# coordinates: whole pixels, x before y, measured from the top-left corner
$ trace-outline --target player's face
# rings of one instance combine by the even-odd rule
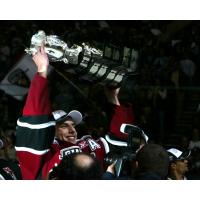
[[[77,133],[75,127],[75,123],[71,120],[67,120],[61,124],[56,125],[56,136],[59,140],[69,142],[73,144],[75,144],[77,139]]]

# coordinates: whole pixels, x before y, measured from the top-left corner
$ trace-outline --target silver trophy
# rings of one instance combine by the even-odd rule
[[[114,66],[110,64],[108,60],[103,59],[103,51],[85,44],[86,43],[82,43],[81,46],[75,44],[69,48],[66,42],[62,41],[58,36],[54,35],[46,35],[44,31],[41,30],[32,36],[30,48],[26,48],[25,51],[30,55],[34,55],[43,44],[47,54],[50,62],[54,62],[63,61],[68,66],[64,70],[77,74],[80,79],[86,80],[92,82],[96,81],[100,83],[110,85],[114,87],[121,83],[127,71],[121,66]]]

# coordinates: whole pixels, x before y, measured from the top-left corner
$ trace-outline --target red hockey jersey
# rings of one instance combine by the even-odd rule
[[[50,101],[49,96],[48,85],[48,81],[44,78],[37,74],[36,74],[31,83],[27,99],[23,111],[23,116],[19,118],[17,122],[16,139],[16,143],[15,147],[17,154],[22,174],[23,179],[38,179],[42,178],[45,179],[50,171],[54,166],[58,165],[63,156],[68,153],[73,153],[73,151],[81,151],[94,154],[101,163],[103,162],[104,155],[109,152],[109,146],[104,138],[100,138],[97,140],[92,139],[91,136],[85,136],[77,141],[77,144],[72,144],[55,140],[55,120],[53,119]]]

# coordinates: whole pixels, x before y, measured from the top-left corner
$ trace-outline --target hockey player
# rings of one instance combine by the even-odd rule
[[[92,153],[101,162],[103,162],[103,158],[106,153],[109,152],[109,146],[104,138],[100,138],[96,141],[91,138],[91,136],[85,136],[81,139],[77,140],[77,134],[75,126],[79,124],[82,120],[81,112],[74,110],[68,113],[61,110],[56,111],[52,113],[48,88],[47,73],[49,62],[47,55],[44,50],[44,47],[40,47],[42,48],[32,57],[37,67],[37,73],[32,80],[27,99],[23,111],[23,116],[17,120],[16,147],[15,145],[23,179],[45,179],[52,168],[58,165],[63,157],[69,154],[81,152]]]
[[[16,147],[15,145],[23,179],[46,179],[53,168],[58,165],[63,157],[73,153],[83,152],[94,155],[102,165],[105,154],[109,152],[109,146],[105,139],[101,137],[97,140],[95,140],[89,135],[84,136],[80,139],[77,139],[76,127],[82,120],[82,116],[80,112],[76,110],[73,110],[67,113],[63,110],[59,110],[52,112],[49,96],[47,74],[49,62],[47,54],[46,54],[43,45],[38,52],[32,57],[37,67],[37,72],[32,81],[23,111],[23,115],[17,120]],[[119,135],[121,134],[119,128],[122,123],[129,123],[133,122],[134,117],[131,116],[127,109],[112,100],[113,96],[108,97],[109,102],[113,103],[113,109],[111,115],[112,116],[110,129],[110,133],[117,136],[120,139]],[[114,99],[116,99],[118,94],[116,92]]]

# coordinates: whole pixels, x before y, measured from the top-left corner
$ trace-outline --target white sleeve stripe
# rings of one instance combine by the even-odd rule
[[[110,135],[106,135],[105,137],[108,142],[113,145],[119,146],[123,146],[127,147],[127,142],[120,141],[114,140],[113,140],[108,136]]]
[[[0,173],[0,180],[5,180],[5,179]]]
[[[15,146],[16,151],[24,151],[38,155],[42,155],[47,153],[49,150],[49,149],[38,151],[40,150],[37,150],[25,147],[17,147]]]
[[[39,129],[46,128],[51,126],[55,126],[56,122],[55,124],[55,121],[49,121],[48,123],[38,124],[31,124],[23,122],[20,122],[18,118],[17,125],[19,126],[28,128],[33,129]]]
[[[104,138],[100,137],[100,139],[102,142],[104,146],[106,154],[109,152],[110,152],[110,150],[109,146],[107,142]]]

